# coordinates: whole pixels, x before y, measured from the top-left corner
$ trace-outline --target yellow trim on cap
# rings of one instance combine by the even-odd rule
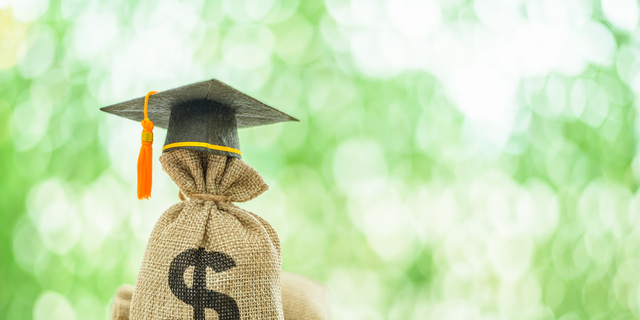
[[[163,147],[163,151],[164,151],[171,148],[180,147],[201,147],[216,150],[224,151],[234,153],[241,155],[241,151],[237,149],[224,146],[220,146],[201,142],[178,142],[176,143],[168,144]]]

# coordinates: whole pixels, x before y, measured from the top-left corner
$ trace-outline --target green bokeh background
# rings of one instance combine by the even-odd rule
[[[263,175],[271,189],[256,200],[240,205],[269,220],[281,237],[284,270],[305,274],[326,283],[331,289],[333,319],[640,319],[639,299],[640,207],[636,93],[640,93],[640,48],[639,9],[636,0],[514,0],[441,1],[379,0],[299,0],[158,1],[0,0],[0,319],[106,319],[111,297],[120,283],[134,283],[146,241],[157,218],[177,199],[177,186],[161,171],[157,158],[165,133],[156,129],[154,187],[151,201],[135,200],[135,165],[139,147],[140,124],[98,112],[101,106],[215,77],[296,117],[302,122],[240,130],[243,158]]]

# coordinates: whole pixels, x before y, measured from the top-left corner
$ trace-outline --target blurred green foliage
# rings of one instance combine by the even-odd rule
[[[243,206],[267,219],[281,235],[284,269],[312,276],[328,284],[331,290],[334,319],[639,319],[640,246],[636,96],[640,88],[640,37],[638,4],[632,0],[402,1],[326,0],[150,1],[0,0],[0,219],[0,319],[106,319],[113,291],[122,283],[134,283],[149,232],[163,211],[178,200],[176,186],[157,168],[151,201],[135,200],[135,162],[139,145],[139,124],[99,113],[99,107],[207,78],[218,78],[298,118],[302,121],[240,131],[244,159],[261,172],[272,188],[266,194]]]

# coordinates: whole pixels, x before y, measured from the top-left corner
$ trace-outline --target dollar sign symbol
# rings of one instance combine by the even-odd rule
[[[193,307],[194,320],[205,320],[205,308],[214,309],[218,315],[220,320],[239,320],[240,316],[236,301],[229,296],[206,288],[206,267],[210,267],[217,273],[228,270],[236,266],[235,261],[228,255],[224,253],[212,251],[208,252],[203,248],[186,250],[177,255],[171,262],[168,279],[170,289],[175,296],[185,303]],[[184,271],[191,266],[194,266],[193,281],[191,288],[187,286],[184,280]]]

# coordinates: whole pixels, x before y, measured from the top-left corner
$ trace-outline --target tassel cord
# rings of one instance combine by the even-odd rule
[[[151,196],[152,176],[152,157],[153,153],[152,148],[154,123],[148,118],[148,104],[149,96],[158,92],[154,91],[150,91],[145,97],[144,112],[144,119],[140,122],[143,128],[142,137],[141,136],[142,143],[138,159],[137,168],[137,181],[138,179],[137,193],[138,199],[147,199]]]

